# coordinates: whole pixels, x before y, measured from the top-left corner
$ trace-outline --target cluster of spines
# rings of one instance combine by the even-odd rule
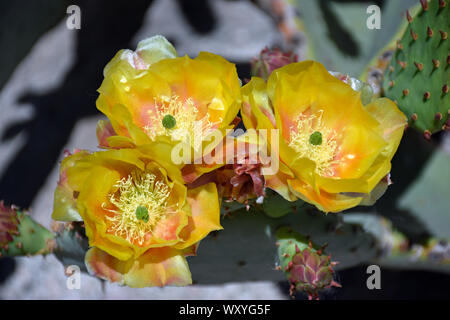
[[[0,201],[0,257],[4,255],[9,256],[18,256],[50,253],[54,248],[54,234],[33,220],[30,216],[13,206],[5,206],[3,202]]]
[[[433,26],[427,25],[423,33],[412,26],[414,20],[409,11],[406,11],[406,18],[410,26],[409,33],[404,35],[402,39],[407,39],[411,44],[424,37],[426,42],[434,37],[439,37],[439,44],[445,43],[448,39],[448,31]],[[431,75],[436,70],[440,68],[447,70],[450,66],[450,55],[447,55],[445,59],[431,58],[430,61],[421,60],[417,57],[412,63],[415,74],[423,73],[427,64],[430,64],[431,70]],[[433,128],[426,129],[422,132],[426,139],[430,139],[433,132],[441,130],[450,130],[450,108],[445,112],[437,112],[433,115],[434,121]],[[396,54],[388,69],[388,75],[393,74],[395,64],[399,65],[400,71],[410,67],[408,61],[397,58],[398,54]],[[438,0],[438,15],[443,10],[448,9],[448,5],[445,0]],[[423,103],[433,98],[430,90],[425,89],[422,94]],[[449,87],[447,83],[443,83],[440,92],[441,97],[445,97],[449,92]],[[430,10],[430,3],[426,0],[420,0],[422,9],[422,13]],[[410,124],[415,126],[419,118],[418,114],[415,112],[410,115]],[[391,78],[386,84],[388,89],[392,89],[398,85],[401,85]],[[409,96],[411,91],[416,89],[405,88],[401,91],[403,98]],[[404,51],[404,46],[400,39],[397,43],[397,53]],[[393,101],[398,104],[398,99]]]
[[[19,235],[18,224],[19,226],[19,220],[16,211],[16,207],[8,207],[4,205],[3,201],[0,201],[0,257],[2,256],[2,252],[4,253],[8,251],[11,244],[14,240],[14,237]],[[20,250],[20,248],[22,245],[20,242],[16,244]]]

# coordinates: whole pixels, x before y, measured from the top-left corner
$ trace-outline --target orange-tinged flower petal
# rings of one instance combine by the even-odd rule
[[[295,201],[296,197],[291,192],[288,184],[288,180],[294,178],[293,174],[286,165],[280,162],[280,167],[278,172],[274,175],[267,175],[263,178],[265,178],[265,186],[275,191],[288,201]]]
[[[179,233],[188,225],[188,221],[190,213],[186,212],[188,208],[183,209],[169,214],[165,217],[158,223],[153,231],[152,240],[156,243],[160,242],[166,245],[171,244],[175,244],[180,241]]]
[[[379,156],[368,170],[361,177],[353,179],[335,179],[329,178],[317,177],[317,184],[326,191],[333,193],[345,192],[364,193],[368,193],[379,183],[381,179],[389,173],[391,168],[391,164],[390,161],[386,161],[386,158],[382,156]]]
[[[296,196],[305,201],[314,204],[316,207],[325,212],[340,212],[347,209],[358,205],[362,201],[363,197],[352,197],[341,194],[331,193],[321,190],[318,192],[308,185],[303,183],[299,180],[287,180],[292,192],[296,195]]]
[[[91,247],[87,252],[85,256],[85,263],[89,273],[95,276],[108,281],[121,284],[124,284],[123,276],[130,267],[128,261],[124,261],[116,259],[115,257],[95,247]]]
[[[220,223],[220,210],[219,199],[216,186],[214,183],[209,183],[197,188],[188,190],[187,200],[192,210],[192,216],[189,217],[189,224],[180,234],[184,241],[174,247],[180,249],[188,248],[202,239],[212,231],[223,229]]]
[[[382,153],[389,161],[393,157],[400,143],[407,121],[406,117],[392,101],[386,98],[381,98],[376,100],[367,106],[366,109],[380,124],[380,131],[384,139],[388,144],[385,148]]]
[[[123,136],[119,136],[115,135],[117,136],[111,136],[106,139],[106,144],[108,148],[116,149],[129,148],[134,148],[135,146],[134,142],[128,137]]]
[[[182,250],[181,249],[182,254],[186,257],[195,256],[197,255],[198,245],[199,247],[199,242],[197,242],[197,243],[193,245]]]
[[[109,143],[108,142],[108,138],[116,135],[111,123],[109,120],[99,120],[96,129],[96,133],[100,149],[101,148],[106,148],[110,147]]]
[[[86,151],[80,150],[76,150],[75,153],[68,156],[64,158],[61,164],[60,169],[60,177],[54,195],[54,203],[53,208],[52,219],[60,221],[83,221],[79,214],[76,207],[76,191],[68,184],[67,177],[67,172],[68,168],[73,167],[77,161],[86,157],[89,153]]]
[[[266,91],[266,82],[260,78],[253,77],[249,83],[242,87],[242,96],[243,102],[241,112],[244,124],[247,129],[268,129],[275,126],[275,117],[272,108],[271,109],[269,98]]]
[[[85,262],[89,272],[97,277],[124,285],[136,288],[140,288],[150,286],[184,286],[192,284],[191,274],[183,252],[167,247],[151,249],[137,259],[131,259],[127,261],[122,261],[117,259],[105,252],[95,247],[88,251],[85,258]]]
[[[125,173],[126,169],[134,166],[144,171],[145,166],[144,162],[140,160],[138,155],[135,151],[127,149],[121,149],[119,150],[112,150],[94,153],[77,161],[77,165],[67,169],[68,179],[69,184],[75,191],[80,191],[84,184],[87,176],[89,175],[93,167],[97,166],[112,167],[115,165],[117,170]]]
[[[146,157],[151,159],[158,164],[167,171],[168,175],[174,180],[183,181],[182,176],[180,170],[183,164],[175,165],[172,161],[171,155],[172,147],[170,144],[164,142],[156,141],[139,147],[136,149]]]

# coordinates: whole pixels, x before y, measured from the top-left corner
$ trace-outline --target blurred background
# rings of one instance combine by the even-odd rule
[[[173,43],[180,55],[196,56],[199,51],[208,51],[218,54],[235,63],[241,79],[250,78],[250,61],[265,47],[278,47],[296,52],[301,60],[313,56],[330,69],[359,76],[368,62],[384,46],[397,30],[404,10],[417,1],[402,0],[344,1],[320,0],[316,1],[258,0],[143,0],[126,1],[88,0],[77,1],[53,0],[12,1],[0,0],[0,107],[0,199],[23,208],[31,208],[33,218],[49,228],[53,199],[53,193],[58,177],[58,164],[65,149],[96,149],[95,126],[101,116],[95,107],[96,92],[103,78],[103,68],[118,50],[125,48],[134,49],[140,40],[158,34],[163,35]],[[53,256],[39,257],[29,258],[0,258],[0,299],[289,299],[287,282],[280,283],[265,281],[216,285],[196,285],[185,288],[159,288],[131,289],[105,283],[83,274],[81,290],[67,290],[63,266]],[[382,270],[382,290],[369,291],[366,286],[366,266],[340,271],[338,277],[344,288],[325,293],[326,299],[376,299],[449,298],[450,276],[431,272]],[[366,8],[373,3],[382,8],[382,30],[369,30],[364,26],[367,18]],[[66,12],[68,5],[77,5],[81,10],[81,30],[70,30],[65,23],[70,15]],[[449,152],[449,135],[438,134],[433,142]],[[306,34],[302,24],[310,28]]]

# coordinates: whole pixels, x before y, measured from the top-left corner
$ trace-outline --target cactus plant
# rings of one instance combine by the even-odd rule
[[[263,174],[264,164],[247,162],[251,151],[245,150],[243,163],[235,162],[219,167],[196,163],[197,167],[176,167],[169,158],[168,139],[151,140],[147,133],[150,125],[159,126],[163,136],[180,124],[188,125],[198,112],[194,103],[188,103],[192,117],[183,122],[161,106],[161,112],[145,128],[135,127],[125,111],[112,106],[118,121],[124,121],[123,128],[110,120],[100,122],[97,131],[98,144],[107,151],[75,153],[61,165],[60,179],[55,195],[55,219],[72,222],[54,224],[51,232],[36,222],[24,211],[0,203],[0,255],[14,256],[52,253],[65,265],[75,265],[103,279],[135,286],[176,284],[185,285],[192,281],[185,257],[195,255],[201,239],[201,255],[188,263],[192,268],[192,279],[199,285],[232,281],[273,280],[287,279],[291,284],[291,292],[302,291],[315,300],[323,290],[341,286],[333,275],[341,269],[368,262],[396,267],[415,267],[449,272],[448,216],[448,156],[436,151],[426,171],[408,170],[409,180],[402,179],[404,195],[392,197],[388,207],[375,203],[390,184],[391,159],[400,143],[405,122],[389,117],[388,104],[403,119],[395,104],[384,98],[377,105],[371,86],[350,76],[369,55],[364,49],[357,58],[341,57],[328,63],[342,63],[335,70],[347,69],[345,73],[328,71],[314,62],[315,67],[297,82],[289,82],[307,63],[298,63],[282,77],[265,81],[273,70],[297,59],[292,53],[265,49],[254,62],[253,73],[262,77],[249,96],[257,102],[249,112],[256,124],[266,123],[271,129],[279,120],[281,106],[271,102],[261,107],[267,95],[282,96],[285,90],[315,92],[314,86],[306,90],[309,80],[317,81],[320,93],[303,100],[312,101],[327,89],[336,94],[312,104],[325,107],[331,118],[342,111],[335,106],[336,96],[361,106],[355,122],[344,126],[356,136],[368,135],[366,139],[351,141],[356,145],[346,157],[351,160],[360,158],[376,165],[358,181],[364,166],[343,166],[351,181],[341,181],[332,170],[319,172],[311,180],[312,164],[330,156],[330,168],[335,165],[335,132],[328,133],[328,143],[322,143],[322,132],[327,132],[322,123],[323,110],[319,110],[320,117],[296,118],[303,126],[297,128],[297,155],[286,147],[278,156],[281,163],[279,175]],[[448,48],[445,25],[449,7],[443,0],[432,2],[422,1],[422,11],[413,19],[408,14],[408,32],[399,44],[385,79],[385,93],[395,95],[398,85],[408,84],[417,88],[429,77],[431,90],[417,100],[411,88],[396,101],[409,112],[416,106],[421,109],[410,116],[417,127],[429,123],[424,105],[433,104],[441,116],[434,115],[433,126],[426,126],[429,134],[446,125],[448,115],[442,107],[448,107],[447,87],[438,81],[448,79],[448,65],[443,65],[441,56]],[[159,46],[152,39],[135,52],[126,51],[115,58],[120,65],[111,80],[126,69],[140,82],[147,74],[143,69],[174,63],[168,74],[176,73],[177,60],[175,51],[169,50],[169,59],[158,65],[150,51]],[[420,221],[432,233],[420,242],[412,239],[387,218],[405,212]],[[235,96],[228,92],[233,111],[227,117],[227,125],[234,127],[241,101],[239,79],[234,77]],[[431,56],[429,49],[418,51],[426,46],[434,47],[440,60],[431,57],[433,71],[418,60],[419,54]],[[154,184],[157,174],[178,191],[165,202],[171,191]],[[342,212],[359,204],[373,206],[364,214]],[[167,102],[175,116],[180,116],[178,95]],[[176,269],[182,270],[182,282],[174,275],[170,283],[165,281],[166,274]],[[207,104],[217,111],[223,108],[219,95]],[[319,197],[323,205],[336,202],[335,210],[328,210],[323,206],[310,206]],[[321,145],[325,147],[314,161],[306,156]],[[131,89],[127,79],[120,77],[124,97]],[[292,112],[297,106],[291,104],[302,99],[282,99]],[[162,276],[157,281],[141,282],[140,276],[148,277],[153,275]],[[361,118],[374,130],[366,132],[359,122]],[[379,150],[377,157],[370,160],[372,145]],[[415,153],[409,152],[405,158],[420,162]],[[212,56],[202,54],[202,63],[211,62]],[[206,81],[198,84],[198,91],[204,94]],[[139,170],[154,170],[154,174],[142,176]],[[425,27],[426,40],[416,29]],[[162,37],[157,37],[162,44],[174,48]],[[416,143],[414,147],[423,158],[425,154]],[[410,80],[406,77],[412,65],[414,73]],[[366,119],[366,109],[374,114],[374,118]],[[120,136],[117,129],[122,129],[131,135]],[[324,5],[328,1],[321,1],[321,10],[329,14]],[[333,4],[331,8],[339,13],[341,6]],[[382,125],[390,120],[396,124],[391,127]],[[148,226],[151,214],[156,225]],[[281,85],[274,91],[274,82],[279,80]],[[356,60],[354,69],[345,65]],[[369,147],[358,153],[359,145]],[[385,67],[390,56],[386,55],[383,61]],[[304,129],[312,130],[302,138]],[[339,116],[334,122],[345,122]],[[388,139],[394,130],[395,139]],[[130,172],[130,163],[137,168]],[[180,84],[174,80],[173,89]],[[419,139],[428,147],[433,145]],[[292,120],[288,114],[283,119]],[[190,71],[182,75],[196,74]]]
[[[449,92],[450,78],[450,41],[448,37],[450,30],[450,4],[441,0],[425,1],[421,1],[422,8],[413,18],[407,10],[406,17],[409,24],[403,36],[399,42],[389,65],[385,72],[383,87],[385,96],[396,101],[401,109],[408,117],[411,126],[421,131],[428,140],[434,132],[449,128],[450,96]]]
[[[324,254],[325,246],[318,248],[313,245],[311,241],[304,236],[295,232],[290,227],[282,227],[277,232],[277,236],[278,256],[280,263],[279,269],[285,273],[291,285],[290,292],[292,297],[295,290],[303,291],[308,294],[309,299],[318,299],[318,293],[323,290],[333,287],[340,287],[342,286],[332,279],[334,272],[333,267],[339,263],[331,260],[331,256]]]

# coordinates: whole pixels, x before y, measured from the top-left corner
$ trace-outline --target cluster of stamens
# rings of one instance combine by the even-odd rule
[[[173,212],[174,208],[167,203],[171,190],[165,182],[157,179],[156,175],[137,171],[133,171],[129,176],[118,181],[115,186],[117,191],[109,195],[109,202],[116,208],[112,209],[105,203],[103,203],[104,209],[112,213],[112,216],[107,216],[108,226],[107,231],[115,235],[126,239],[131,243],[135,243],[142,245],[145,241],[147,236],[151,234],[153,229],[162,218],[169,212]]]
[[[319,176],[333,176],[332,166],[338,162],[335,159],[338,148],[336,140],[337,136],[334,130],[327,129],[322,121],[323,111],[321,110],[315,114],[309,115],[301,114],[296,121],[296,127],[291,127],[289,147],[295,150],[299,158],[308,158],[316,164],[315,171]]]
[[[157,136],[168,136],[174,141],[192,142],[200,141],[214,129],[216,125],[220,123],[221,119],[217,122],[211,122],[209,113],[199,119],[199,111],[193,100],[189,98],[183,101],[179,96],[174,95],[170,97],[164,96],[155,99],[155,109],[149,111],[150,115],[150,124],[144,128],[149,137],[154,140]]]

